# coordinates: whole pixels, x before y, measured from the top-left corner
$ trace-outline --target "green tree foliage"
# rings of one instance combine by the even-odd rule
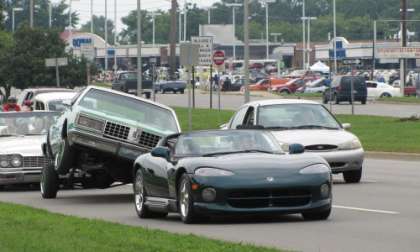
[[[30,23],[29,22],[29,0],[0,0],[1,1],[5,1],[5,10],[7,13],[8,18],[5,21],[5,25],[7,30],[11,31],[12,27],[12,9],[18,7],[23,9],[23,11],[15,12],[15,23],[16,27]],[[68,1],[64,0],[60,0],[60,2],[52,2],[52,27],[56,29],[63,30],[64,28],[69,26],[69,14]],[[49,6],[50,0],[34,0],[36,6],[34,12],[34,26],[36,27],[49,28]],[[76,12],[72,12],[72,26],[74,27],[78,24],[79,20],[78,14]]]
[[[94,15],[93,18],[94,29],[94,33],[98,35],[103,38],[105,38],[105,17],[103,16],[98,16]],[[108,19],[107,23],[108,37],[108,41],[106,41],[110,44],[114,44],[114,22]],[[81,26],[81,31],[86,32],[90,32],[91,30],[91,21],[89,21]]]

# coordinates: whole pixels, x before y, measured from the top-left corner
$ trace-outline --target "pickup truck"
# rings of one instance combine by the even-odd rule
[[[133,71],[124,71],[126,72],[122,72],[118,73],[112,84],[112,89],[114,90],[121,91],[127,93],[136,95],[137,93],[137,72]],[[145,77],[144,76],[142,83],[142,87],[143,93],[147,99],[150,99],[153,88],[153,82]]]
[[[160,91],[161,93],[170,92],[176,93],[179,92],[182,94],[183,94],[185,89],[186,89],[186,82],[184,81],[179,80],[177,81],[165,81],[159,82],[155,84],[155,91],[158,92]]]

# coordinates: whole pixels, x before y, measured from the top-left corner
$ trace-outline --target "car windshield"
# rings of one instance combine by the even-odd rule
[[[258,152],[265,153],[281,153],[281,149],[271,134],[264,131],[256,131],[239,130],[235,131],[214,131],[190,133],[180,136],[175,147],[175,155],[179,157],[194,156],[209,156],[224,155],[236,153]]]
[[[137,78],[137,73],[135,72],[128,72],[124,73],[121,73],[120,76],[120,80],[136,80]]]
[[[54,100],[56,101],[51,101],[48,103],[48,107],[50,111],[57,111],[61,112],[65,110],[66,108],[66,106],[62,103],[65,101],[69,103],[70,103],[71,100]]]
[[[11,113],[0,113],[0,137],[13,136],[38,135],[45,135],[50,127],[54,122],[59,115],[59,113],[55,112],[13,112]]]
[[[147,125],[166,134],[176,133],[179,131],[177,125],[175,117],[170,110],[151,104],[129,97],[95,89],[91,89],[80,101],[79,106],[86,109],[93,110],[112,116],[127,120],[128,121],[136,121],[145,125]]]
[[[258,118],[258,125],[264,126],[265,128],[272,129],[339,129],[340,126],[336,119],[321,105],[317,104],[281,104],[279,105],[271,105],[259,107]]]

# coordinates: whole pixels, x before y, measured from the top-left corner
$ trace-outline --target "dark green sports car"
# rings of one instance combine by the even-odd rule
[[[179,212],[183,221],[190,224],[202,218],[217,214],[286,214],[301,213],[305,219],[318,220],[327,219],[331,213],[332,195],[331,189],[332,183],[331,170],[327,162],[322,157],[304,152],[304,147],[298,144],[291,145],[289,153],[283,153],[273,136],[269,132],[252,130],[229,130],[225,131],[204,131],[173,135],[161,140],[158,145],[151,153],[142,155],[134,163],[135,182],[133,186],[135,197],[135,209],[140,218],[164,217],[170,212]]]

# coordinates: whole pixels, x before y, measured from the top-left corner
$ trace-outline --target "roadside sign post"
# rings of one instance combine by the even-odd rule
[[[156,79],[155,81],[156,69],[156,65],[157,59],[155,57],[151,57],[149,62],[152,64],[152,81],[153,97],[153,101],[156,101],[156,94],[155,83]]]
[[[211,36],[198,36],[194,37],[190,37],[193,44],[198,44],[199,46],[199,60],[198,65],[201,66],[210,66],[210,108],[212,108],[212,67],[213,61],[212,63],[213,43],[213,37]],[[193,94],[193,106],[195,109],[195,70],[193,67],[192,72],[192,82],[193,88],[192,86]]]
[[[188,127],[190,132],[192,129],[192,101],[191,97],[192,93],[191,92],[191,73],[189,69],[193,68],[193,66],[198,64],[199,60],[199,45],[188,42],[184,43],[181,43],[180,48],[180,64],[186,69],[187,75],[187,79],[188,101]]]
[[[343,64],[347,65],[351,65],[351,81],[350,86],[351,98],[350,96],[351,102],[351,114],[353,115],[355,114],[354,99],[354,86],[355,68],[356,65],[360,64],[360,60],[358,59],[351,59],[347,60],[343,60]]]
[[[90,43],[84,43],[80,45],[81,55],[87,59],[86,67],[87,81],[87,85],[90,85],[91,81],[91,77],[90,70],[91,62],[93,62],[95,58],[95,50],[92,44]]]
[[[45,58],[45,63],[46,67],[55,67],[56,73],[56,83],[57,87],[60,87],[60,80],[59,67],[62,66],[67,66],[68,64],[68,59],[66,58],[47,58],[46,60]]]
[[[224,64],[225,62],[225,55],[224,51],[222,51],[218,50],[220,51],[215,51],[213,54],[213,61],[216,66],[220,66]],[[221,93],[220,95],[221,89],[221,84],[219,80],[218,87],[218,106],[219,112],[221,109]]]

